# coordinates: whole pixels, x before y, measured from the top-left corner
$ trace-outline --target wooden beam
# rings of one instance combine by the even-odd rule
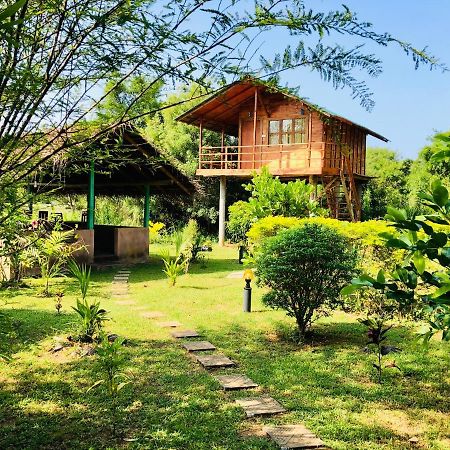
[[[263,96],[261,94],[259,97],[259,101],[267,116],[268,117],[270,118],[270,114],[271,115],[268,110],[266,106],[266,105],[263,100]]]
[[[182,190],[189,195],[191,195],[191,192],[168,170],[164,167],[160,165],[161,166],[157,166],[157,170],[159,170],[172,180],[173,180],[175,184],[177,184],[180,188]],[[131,136],[127,136],[127,139],[136,147],[134,148],[140,149],[140,146],[136,142]]]

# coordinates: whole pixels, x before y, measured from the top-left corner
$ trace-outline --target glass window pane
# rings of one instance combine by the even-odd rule
[[[305,126],[305,119],[295,119],[294,122],[294,128],[296,132],[304,132]]]
[[[275,134],[270,134],[269,137],[269,145],[272,145],[279,144],[279,134],[277,133]]]
[[[282,136],[282,143],[285,144],[290,144],[291,142],[291,134],[289,133],[283,133]]]
[[[305,141],[305,134],[301,133],[295,133],[295,143],[304,143]]]
[[[269,121],[269,133],[278,133],[279,131],[279,121]]]
[[[282,130],[284,133],[289,132],[292,130],[292,120],[290,119],[286,120],[283,120],[282,123]]]

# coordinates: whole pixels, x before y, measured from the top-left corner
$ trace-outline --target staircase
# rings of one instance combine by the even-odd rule
[[[331,217],[341,220],[356,222],[361,220],[361,203],[358,192],[351,165],[351,161],[345,151],[342,151],[341,163],[338,176],[334,176],[322,177],[322,181],[327,201],[327,205],[331,213]]]

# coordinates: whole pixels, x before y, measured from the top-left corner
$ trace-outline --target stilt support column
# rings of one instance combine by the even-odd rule
[[[220,182],[219,205],[219,246],[223,247],[225,243],[225,227],[226,205],[226,176],[220,176]]]

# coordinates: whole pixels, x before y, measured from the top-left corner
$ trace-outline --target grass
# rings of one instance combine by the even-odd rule
[[[128,339],[126,372],[132,383],[122,390],[120,398],[121,416],[119,437],[112,436],[105,392],[101,388],[87,392],[88,388],[99,378],[94,357],[75,358],[72,347],[53,354],[48,351],[55,344],[55,336],[65,336],[73,331],[75,316],[70,307],[75,304],[77,289],[73,279],[59,279],[53,290],[64,288],[63,314],[56,315],[53,299],[38,297],[41,280],[28,280],[30,288],[0,292],[8,322],[2,319],[3,327],[10,335],[0,334],[0,354],[9,354],[13,360],[0,366],[0,449],[93,448],[243,450],[276,448],[261,432],[261,425],[303,422],[333,449],[402,449],[413,448],[450,449],[449,346],[434,340],[426,353],[414,339],[414,330],[404,327],[392,332],[393,339],[404,351],[394,357],[405,374],[388,370],[383,385],[376,384],[370,357],[360,350],[365,346],[364,329],[353,316],[339,312],[316,323],[311,342],[301,347],[283,338],[289,334],[293,324],[281,311],[270,311],[260,303],[262,291],[255,287],[252,314],[242,313],[242,280],[225,278],[229,272],[243,269],[236,263],[237,249],[214,249],[206,262],[193,265],[190,273],[180,277],[175,287],[168,287],[159,259],[130,268],[130,297],[137,305],[119,306],[110,296],[112,278],[115,270],[93,270],[91,296],[100,300],[113,319],[107,325],[107,329]],[[143,310],[163,312],[168,320],[178,320],[187,328],[197,329],[220,350],[239,363],[237,371],[245,373],[261,386],[257,391],[226,393],[170,336],[170,332],[156,325],[157,321],[140,317]],[[287,414],[271,418],[246,420],[241,410],[233,405],[234,398],[268,393],[289,409]],[[413,446],[408,440],[418,436],[419,442]]]

